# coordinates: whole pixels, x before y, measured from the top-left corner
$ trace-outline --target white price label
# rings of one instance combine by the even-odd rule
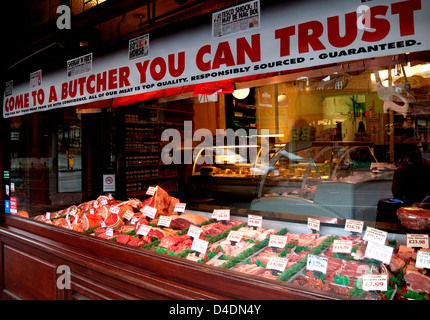
[[[171,216],[160,216],[158,221],[157,224],[159,226],[167,227],[167,229],[170,225],[172,218]]]
[[[106,236],[111,237],[113,237],[113,229],[111,228],[106,228]]]
[[[252,215],[248,215],[248,226],[253,227],[262,227],[262,222],[263,218],[262,216]]]
[[[196,226],[192,225],[191,224],[188,230],[187,235],[193,238],[199,238],[200,235],[202,231],[202,229]]]
[[[282,272],[285,270],[288,262],[288,259],[285,258],[272,256],[269,260],[267,264],[266,269],[275,270]]]
[[[327,273],[328,258],[316,256],[314,255],[308,255],[307,260],[307,270],[316,271],[318,271],[324,273],[324,274]]]
[[[109,211],[114,214],[118,214],[120,210],[120,208],[116,206],[111,206]]]
[[[156,192],[157,188],[157,186],[155,187],[151,186],[149,187],[148,188],[146,194],[149,195],[153,196]]]
[[[176,203],[174,209],[175,212],[179,212],[183,213],[184,212],[186,207],[186,203]]]
[[[237,231],[230,231],[227,237],[227,240],[233,242],[239,242],[242,238],[244,234],[243,232]]]
[[[320,220],[308,217],[308,221],[307,226],[310,230],[311,229],[318,231],[320,230]]]
[[[389,264],[391,260],[392,253],[394,248],[389,246],[382,245],[374,242],[368,242],[365,253],[365,257],[378,260],[386,264]]]
[[[208,241],[202,240],[203,239],[194,238],[193,242],[192,243],[191,250],[204,254],[206,253],[208,245]]]
[[[146,216],[150,218],[150,219],[154,219],[155,216],[157,212],[157,209],[149,206],[147,205],[145,205],[145,206],[142,213]]]
[[[418,247],[425,248],[429,248],[429,235],[425,234],[407,234],[406,236],[407,238],[406,243],[408,248]]]
[[[369,242],[373,242],[382,245],[384,245],[387,237],[387,232],[370,227],[367,227],[365,234],[363,237],[363,239]]]
[[[218,221],[225,220],[230,220],[230,209],[215,209],[213,212],[212,217],[213,219],[217,219]]]
[[[104,221],[100,221],[100,226],[104,228],[106,228],[106,225]]]
[[[104,199],[101,199],[101,204],[103,205],[107,205],[107,203],[108,203],[106,199],[102,198]]]
[[[423,268],[430,269],[430,252],[421,250],[420,249],[417,253],[416,263],[416,267],[418,268],[425,269]]]
[[[352,220],[350,219],[346,219],[344,230],[346,231],[353,232],[362,233],[363,229],[364,223],[363,221]]]
[[[89,211],[89,212],[92,216],[94,213],[94,208],[91,208]]]
[[[268,245],[269,247],[282,248],[286,245],[287,241],[287,237],[285,236],[275,235],[271,234],[269,239],[269,243]]]
[[[140,218],[134,217],[132,218],[130,223],[132,224],[130,225],[135,225],[136,223],[139,219]]]
[[[152,228],[151,226],[142,224],[139,228],[139,230],[137,232],[138,235],[147,236],[149,232],[150,232]]]
[[[348,240],[334,240],[333,245],[333,250],[331,250],[335,253],[351,253],[352,247],[352,241]]]
[[[51,213],[50,212],[46,212],[45,218],[47,219],[51,219],[50,218]]]
[[[134,214],[134,212],[131,212],[133,211],[126,209],[128,210],[124,213],[123,218],[127,220],[131,220],[133,218]]]
[[[362,278],[363,282],[362,289],[366,291],[387,291],[388,285],[388,276],[386,275],[363,275]]]

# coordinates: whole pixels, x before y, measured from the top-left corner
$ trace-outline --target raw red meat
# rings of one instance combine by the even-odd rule
[[[425,270],[416,268],[414,264],[411,263],[406,266],[404,270],[404,278],[406,282],[408,290],[414,291],[415,292],[426,293],[430,294],[430,277],[424,274]]]

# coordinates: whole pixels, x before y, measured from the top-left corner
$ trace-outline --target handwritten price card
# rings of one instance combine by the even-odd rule
[[[346,231],[353,232],[362,233],[363,229],[364,222],[362,221],[353,220],[349,219],[346,219],[344,230]]]
[[[157,209],[149,206],[147,205],[145,205],[143,209],[143,214],[151,219],[154,219],[155,215],[156,215]]]
[[[202,240],[203,239],[194,238],[193,242],[192,243],[191,250],[195,251],[199,253],[205,254],[207,250],[208,245],[208,241]]]
[[[262,222],[263,218],[262,216],[252,215],[248,215],[248,226],[253,227],[262,227]]]
[[[406,237],[406,241],[407,247],[412,248],[414,247],[429,248],[429,235],[425,234],[407,234]]]
[[[168,228],[170,225],[172,218],[171,216],[160,216],[158,222],[157,221],[157,226],[166,227]]]
[[[111,206],[109,210],[110,212],[114,214],[118,214],[120,210],[120,208],[116,206]]]
[[[327,273],[328,258],[316,256],[314,255],[308,255],[307,262],[307,270],[316,271],[318,271],[324,273],[324,274]]]
[[[268,246],[271,247],[279,248],[283,248],[286,245],[287,241],[287,237],[285,236],[274,235],[270,235],[269,242]]]
[[[133,218],[134,214],[134,212],[131,212],[133,211],[126,209],[128,210],[124,213],[123,218],[127,220],[131,220]]]
[[[147,236],[149,232],[150,232],[152,228],[151,226],[142,224],[137,232],[138,235]]]
[[[155,187],[152,186],[148,187],[146,194],[146,195],[150,195],[152,196],[156,193],[157,187],[157,186]]]
[[[175,212],[179,212],[183,213],[184,212],[186,207],[186,203],[176,203],[174,209]]]
[[[187,235],[193,238],[199,238],[200,235],[202,231],[202,229],[196,226],[192,225],[191,224],[188,230]]]
[[[310,230],[311,229],[318,231],[320,230],[320,220],[308,217],[308,222],[307,226]]]
[[[388,285],[388,279],[387,275],[363,275],[362,277],[363,281],[363,285],[362,289],[366,291],[387,291]]]
[[[368,242],[365,253],[365,257],[378,260],[386,264],[389,264],[391,260],[392,253],[394,248],[389,246],[382,245],[374,242]]]
[[[369,242],[372,242],[384,245],[387,237],[387,232],[370,227],[367,227],[365,234],[363,237],[363,239]]]
[[[212,217],[213,219],[217,219],[219,221],[225,220],[226,221],[230,220],[230,209],[215,209],[213,212]]]
[[[333,245],[333,250],[331,250],[335,253],[351,253],[352,247],[352,241],[348,240],[334,240]]]
[[[237,231],[230,231],[227,237],[227,240],[231,242],[239,242],[242,238],[244,234],[243,232]]]
[[[285,270],[288,261],[289,260],[285,258],[272,256],[269,260],[266,267],[267,269],[274,270],[282,272]]]
[[[421,250],[420,249],[417,253],[416,263],[416,267],[418,268],[425,269],[423,268],[430,269],[430,252]]]

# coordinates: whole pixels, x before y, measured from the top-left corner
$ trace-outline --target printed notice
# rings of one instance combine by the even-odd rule
[[[260,27],[260,4],[259,0],[256,0],[229,8],[212,14],[212,34],[213,38],[217,38],[242,32],[251,29]]]
[[[69,60],[67,62],[67,75],[68,77],[72,77],[78,75],[89,72],[91,72],[92,68],[93,57],[92,53],[89,53],[89,54]]]
[[[129,40],[129,60],[131,60],[143,57],[148,56],[149,52],[149,34],[145,34],[143,35]]]
[[[37,70],[39,71],[32,72],[30,75],[30,87],[33,88],[38,87],[42,85],[42,70]]]

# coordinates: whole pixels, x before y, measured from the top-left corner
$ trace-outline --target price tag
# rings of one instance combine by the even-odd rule
[[[253,227],[262,227],[263,216],[252,215],[248,215],[248,226]]]
[[[327,273],[328,258],[316,256],[314,255],[308,255],[307,260],[307,270],[316,271],[318,271],[324,274]]]
[[[179,212],[183,213],[184,212],[186,207],[186,203],[176,203],[174,209],[175,212]]]
[[[199,253],[205,254],[207,250],[208,245],[208,241],[203,240],[198,238],[194,238],[193,242],[192,243],[191,250],[195,251]]]
[[[365,257],[378,260],[386,264],[389,264],[391,260],[392,253],[394,248],[389,246],[382,245],[374,242],[368,242],[365,253]]]
[[[98,203],[99,202],[95,201],[93,203],[93,208],[97,209],[98,205]]]
[[[362,289],[366,291],[387,291],[388,285],[388,279],[387,275],[363,275],[362,278],[363,282]]]
[[[429,248],[429,235],[425,234],[407,234],[406,237],[407,237],[406,240],[407,247],[412,248],[414,247]]]
[[[154,219],[155,216],[157,212],[157,209],[149,206],[147,205],[145,205],[145,206],[142,213],[146,216],[150,218],[150,219]]]
[[[139,230],[137,232],[138,235],[147,236],[150,231],[151,231],[152,227],[148,225],[142,224],[139,228]]]
[[[128,210],[124,213],[123,218],[127,220],[131,220],[133,218],[134,214],[134,212],[131,212],[133,211],[126,209]]]
[[[187,235],[193,238],[199,238],[200,235],[202,231],[202,229],[196,226],[192,225],[191,224],[188,230]]]
[[[130,225],[135,225],[136,223],[139,219],[140,218],[134,217],[132,218],[130,223],[132,224]]]
[[[346,231],[353,232],[362,233],[363,229],[364,223],[363,221],[352,220],[350,219],[346,219],[344,230]]]
[[[113,229],[111,228],[106,228],[106,236],[111,237],[113,237]]]
[[[215,209],[213,212],[212,217],[213,219],[217,219],[219,221],[225,220],[226,221],[230,220],[230,209]]]
[[[352,241],[348,240],[334,240],[333,245],[333,250],[331,250],[335,253],[351,253],[352,247]]]
[[[148,188],[148,189],[146,193],[146,195],[150,195],[152,196],[156,193],[157,187],[157,186],[155,187],[151,186],[149,187]]]
[[[120,208],[116,206],[111,206],[109,211],[114,214],[118,214],[120,210]]]
[[[107,201],[104,197],[102,200],[101,198],[101,204],[103,205],[107,205],[108,202]]]
[[[89,212],[92,216],[94,213],[94,208],[91,208],[89,211]]]
[[[384,245],[387,237],[387,232],[370,227],[367,227],[365,234],[363,237],[363,240],[370,242],[378,243],[379,244]]]
[[[267,269],[274,270],[282,272],[285,270],[287,265],[288,259],[285,258],[272,256],[269,260],[266,267]]]
[[[50,212],[46,212],[46,216],[45,214],[46,219],[48,219],[49,221],[51,213]]]
[[[167,227],[167,229],[170,225],[172,218],[171,216],[160,216],[158,221],[157,224],[158,226]]]
[[[318,231],[320,230],[320,220],[308,217],[308,222],[307,227],[310,229]]]
[[[269,239],[269,243],[268,245],[269,247],[282,248],[286,245],[287,241],[287,237],[285,236],[275,235],[271,234]]]
[[[106,225],[104,221],[100,221],[100,226],[104,228],[106,228]]]
[[[244,234],[245,233],[238,231],[230,231],[227,237],[227,241],[235,242],[239,242],[242,238]]]
[[[420,249],[417,253],[416,263],[416,267],[418,268],[425,269],[423,268],[430,269],[430,252],[421,250]]]

